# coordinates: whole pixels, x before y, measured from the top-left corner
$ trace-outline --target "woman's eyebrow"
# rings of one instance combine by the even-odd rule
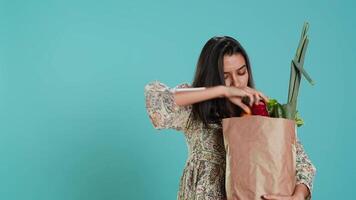
[[[243,65],[236,70],[238,70],[243,69],[241,68],[246,67],[246,64]],[[226,73],[230,73],[228,72],[223,72]],[[232,70],[231,69],[231,71],[232,71]]]
[[[243,68],[244,67],[246,67],[246,64],[243,65],[239,68],[237,69],[239,70]]]

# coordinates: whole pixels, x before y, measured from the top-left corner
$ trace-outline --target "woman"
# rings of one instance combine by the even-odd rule
[[[218,200],[226,199],[225,186],[225,152],[222,133],[222,118],[240,116],[244,113],[252,112],[249,107],[262,101],[268,102],[268,98],[262,93],[254,88],[251,66],[246,52],[239,42],[228,36],[223,37],[213,37],[205,44],[199,57],[193,83],[191,85],[186,83],[170,88],[164,84],[157,81],[151,82],[145,86],[146,108],[151,121],[156,129],[166,129],[170,128],[184,132],[188,146],[189,155],[179,185],[178,200],[194,199],[201,200],[205,199]],[[297,138],[296,186],[293,196],[281,196],[274,194],[266,194],[263,199],[289,200],[311,199],[312,188],[316,169],[306,154],[300,142]],[[250,104],[246,106],[242,101],[243,96],[249,96]]]

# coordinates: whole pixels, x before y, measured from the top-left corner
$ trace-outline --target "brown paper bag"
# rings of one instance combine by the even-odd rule
[[[261,200],[262,194],[269,194],[292,195],[294,191],[296,181],[295,177],[296,163],[296,126],[295,121],[281,118],[273,118],[254,115],[252,116],[236,117],[223,119],[223,131],[225,147],[227,155],[226,158],[226,190],[228,200]]]

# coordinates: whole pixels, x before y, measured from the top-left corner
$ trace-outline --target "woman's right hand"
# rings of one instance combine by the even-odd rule
[[[262,100],[266,102],[267,103],[269,99],[261,92],[249,87],[239,87],[229,86],[225,86],[225,97],[229,99],[231,102],[240,107],[247,113],[250,114],[251,112],[250,107],[254,104],[258,105],[257,104]],[[250,105],[248,106],[242,102],[242,98],[244,97],[246,96],[248,97],[250,101],[249,100]]]

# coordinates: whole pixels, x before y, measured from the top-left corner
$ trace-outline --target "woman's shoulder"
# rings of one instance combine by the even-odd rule
[[[180,106],[175,103],[174,96],[174,89],[180,88],[189,87],[189,83],[182,83],[172,88],[161,82],[157,80],[152,81],[145,85],[146,108],[151,119],[156,128],[160,129],[165,128],[173,128],[179,130],[184,130],[185,125],[190,115],[192,107],[190,106]]]

